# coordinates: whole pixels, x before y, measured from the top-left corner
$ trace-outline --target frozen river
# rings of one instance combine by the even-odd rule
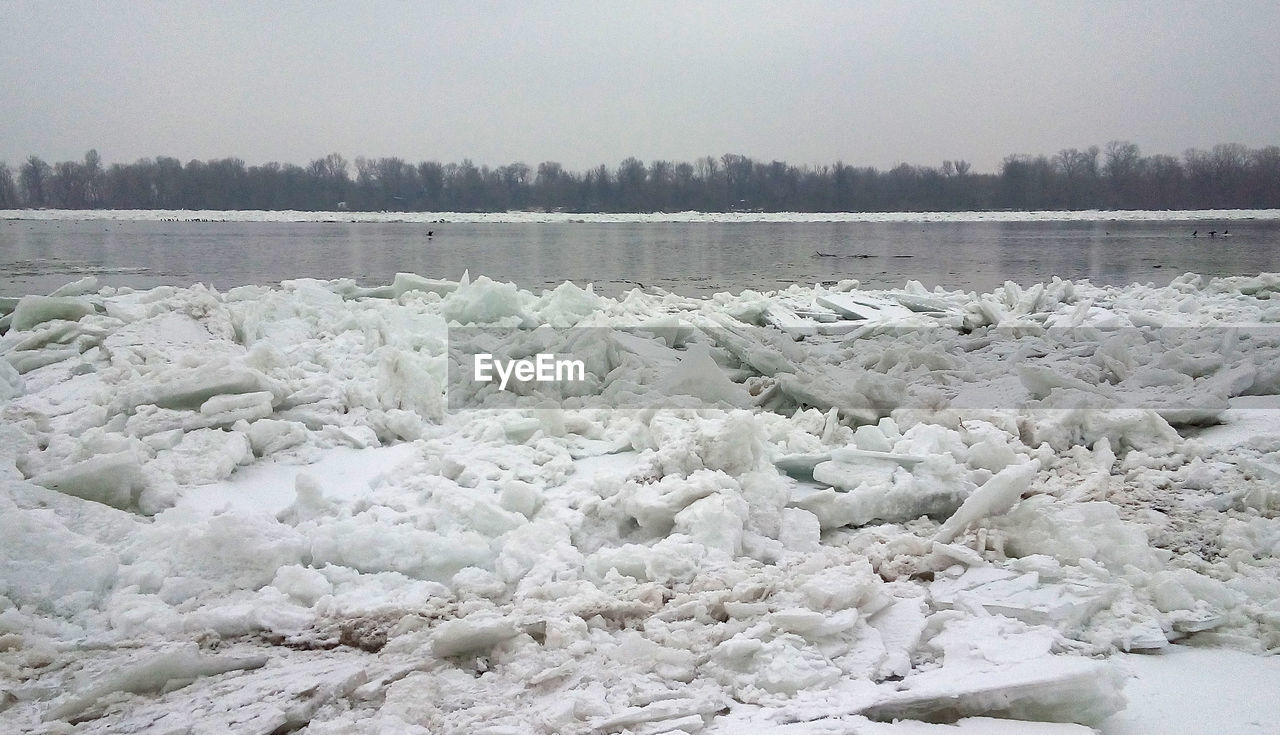
[[[746,289],[773,290],[791,284],[856,278],[869,287],[900,287],[911,278],[932,286],[988,291],[1008,280],[1028,284],[1058,277],[1112,284],[1152,281],[1161,285],[1187,270],[1210,276],[1280,271],[1280,218],[1271,212],[1174,214],[1150,213],[1127,221],[1112,219],[1117,213],[1074,214],[1071,221],[1029,218],[1019,213],[980,215],[869,215],[865,221],[802,221],[806,215],[761,216],[795,221],[723,221],[726,216],[706,215],[703,221],[663,221],[643,215],[622,222],[562,217],[557,221],[497,221],[485,215],[440,215],[450,221],[241,221],[255,213],[216,213],[214,218],[239,221],[158,221],[118,218],[153,217],[154,213],[93,214],[31,213],[58,219],[3,219],[0,223],[0,296],[43,293],[84,274],[98,274],[104,284],[141,287],[211,283],[220,289],[300,277],[353,278],[364,284],[386,284],[399,271],[457,279],[465,269],[536,290],[570,280],[612,295],[642,284],[693,296]],[[378,219],[378,215],[328,215],[332,218]],[[1230,231],[1230,237],[1209,239],[1208,231]],[[674,215],[665,219],[696,219],[700,216]],[[256,213],[267,220],[276,213]]]

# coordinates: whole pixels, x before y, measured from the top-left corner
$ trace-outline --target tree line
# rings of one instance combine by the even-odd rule
[[[995,173],[975,173],[965,160],[946,160],[939,166],[899,165],[887,170],[846,165],[798,166],[733,154],[681,162],[627,158],[614,168],[604,165],[575,173],[550,160],[533,167],[521,162],[491,168],[471,163],[408,162],[396,157],[346,159],[334,153],[302,166],[276,163],[248,166],[239,158],[181,161],[167,156],[105,166],[95,149],[79,160],[51,164],[31,155],[14,170],[0,161],[0,208],[422,211],[556,210],[573,212],[746,211],[860,212],[1019,209],[1172,209],[1280,207],[1280,147],[1249,148],[1238,144],[1220,144],[1209,150],[1190,149],[1180,157],[1142,154],[1137,144],[1115,140],[1103,147],[1067,148],[1052,156],[1010,155]]]

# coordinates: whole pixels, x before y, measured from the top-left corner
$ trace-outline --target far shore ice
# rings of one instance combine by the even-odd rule
[[[1196,221],[1267,220],[1280,219],[1280,209],[1180,210],[1072,210],[1024,211],[900,212],[859,213],[855,212],[716,212],[588,213],[520,211],[496,212],[403,212],[215,210],[99,210],[23,209],[19,210],[0,210],[0,220],[75,220],[279,222],[532,223],[646,223],[663,222],[684,223],[717,222],[766,223],[806,222],[1019,222],[1044,221]]]

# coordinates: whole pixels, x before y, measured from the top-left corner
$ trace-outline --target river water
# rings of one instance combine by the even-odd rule
[[[988,291],[1008,280],[1026,284],[1058,277],[1108,284],[1151,282],[1162,285],[1187,270],[1210,276],[1280,271],[1280,218],[1223,222],[1170,220],[865,222],[458,222],[447,223],[56,220],[0,220],[0,297],[45,292],[87,274],[97,274],[105,284],[135,286],[210,284],[220,289],[247,284],[270,284],[294,277],[352,278],[365,285],[387,284],[398,270],[454,280],[466,270],[537,290],[570,280],[612,295],[640,285],[692,295],[747,289],[772,290],[794,283],[808,284],[853,278],[870,287],[901,287],[909,278],[949,288]],[[1230,237],[1207,238],[1210,229],[1230,229]]]

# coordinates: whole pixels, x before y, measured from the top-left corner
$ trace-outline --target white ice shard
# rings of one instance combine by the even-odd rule
[[[984,716],[1039,722],[1043,721],[1095,725],[1123,708],[1122,675],[1109,662],[1073,656],[1044,656],[1036,659],[1003,666],[943,667],[910,676],[902,681],[898,692],[880,703],[861,712],[865,716],[881,721],[904,720],[922,720],[930,722],[951,722],[965,717]]]
[[[451,281],[427,278],[411,273],[400,272],[395,274],[391,288],[394,297],[398,298],[411,291],[417,291],[425,293],[433,293],[441,296],[445,296],[457,290],[459,283]]]
[[[501,642],[518,635],[520,632],[511,620],[500,616],[490,615],[476,615],[470,617],[450,620],[443,622],[437,626],[432,637],[431,649],[433,654],[439,657],[446,657],[467,654],[481,654]]]
[[[160,691],[186,685],[199,678],[237,670],[261,668],[269,659],[264,655],[240,656],[211,656],[200,653],[196,644],[192,643],[156,653],[151,657],[101,676],[74,693],[66,695],[51,704],[45,714],[44,720],[73,719],[83,717],[104,697],[117,692],[143,693]]]
[[[100,289],[100,284],[99,280],[96,276],[90,275],[65,284],[56,289],[48,294],[52,297],[71,297],[91,295],[97,293]]]
[[[57,320],[75,322],[88,315],[96,313],[93,303],[85,298],[73,296],[42,296],[33,295],[22,297],[13,312],[11,328],[16,331],[24,331],[46,322]]]
[[[1014,506],[1028,489],[1041,468],[1039,460],[1033,459],[1024,463],[1008,467],[993,476],[969,495],[955,513],[944,522],[933,539],[942,543],[948,543],[974,523],[986,517],[1002,514]]]
[[[53,469],[30,478],[33,483],[50,489],[124,510],[136,509],[141,491],[146,487],[142,472],[142,463],[136,451],[126,450],[108,454],[100,454],[64,467]]]
[[[895,300],[891,300],[860,292],[837,293],[833,292],[819,292],[814,299],[818,305],[830,309],[847,318],[874,321],[898,321],[915,318],[916,313]]]
[[[119,411],[131,411],[141,405],[152,405],[162,408],[197,410],[209,399],[224,394],[252,394],[264,391],[269,392],[274,385],[261,372],[251,368],[225,365],[209,365],[190,369],[173,369],[167,370],[147,381],[139,381],[117,398],[113,405]]]
[[[657,387],[663,397],[687,396],[701,399],[712,405],[720,404],[731,407],[742,408],[752,405],[752,399],[743,387],[732,382],[711,356],[709,349],[704,343],[690,345],[678,364],[664,377]]]

